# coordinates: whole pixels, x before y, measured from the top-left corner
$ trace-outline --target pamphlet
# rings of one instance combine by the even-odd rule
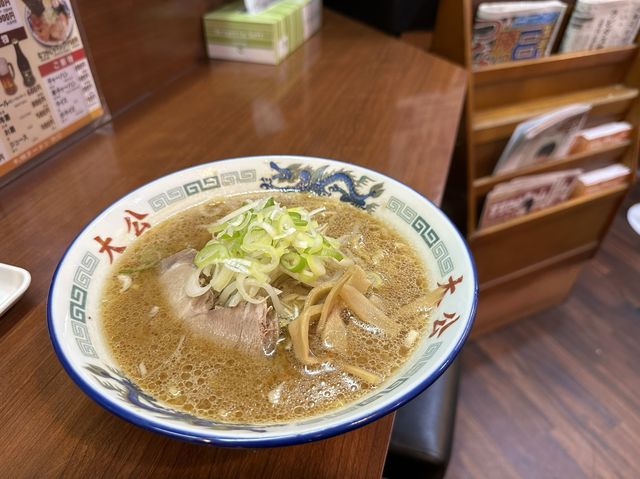
[[[618,163],[593,170],[579,175],[578,182],[572,196],[581,196],[595,193],[620,184],[625,184],[629,179],[631,172],[630,168],[625,165]]]
[[[571,194],[576,185],[578,176],[582,173],[581,169],[567,170],[517,178],[508,182],[497,185],[487,195],[481,217],[479,228],[484,228],[496,225],[520,216],[552,206],[566,200]]]
[[[610,122],[580,131],[576,136],[570,150],[571,154],[579,153],[594,150],[623,142],[631,138],[632,125],[627,122]]]
[[[0,177],[104,114],[104,112],[69,0],[0,0]]]
[[[478,8],[473,29],[472,50],[472,63],[476,67],[518,60],[532,59],[549,55],[553,46],[565,12],[567,7],[564,2],[555,1],[481,3]]]
[[[591,108],[589,104],[573,104],[550,112],[546,114],[533,118],[518,125],[502,153],[494,170],[494,174],[511,171],[545,161],[551,158],[564,156],[568,152],[576,135],[582,127]]]
[[[590,50],[618,46],[629,45],[633,43],[640,27],[640,0],[578,0],[571,16],[564,34],[560,48],[560,52],[568,52]]]

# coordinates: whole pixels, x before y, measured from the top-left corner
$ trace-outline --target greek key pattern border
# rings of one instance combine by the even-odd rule
[[[226,172],[220,175],[222,185],[227,186],[236,184],[251,183],[257,181],[257,174],[255,169],[250,169],[246,170]]]
[[[148,200],[149,205],[150,205],[154,212],[156,212],[172,204],[185,198],[185,194],[182,186],[172,188],[155,196]]]
[[[69,310],[71,321],[71,329],[77,344],[80,350],[83,355],[97,359],[98,356],[92,344],[89,331],[86,325],[86,307],[88,291],[92,276],[96,269],[100,260],[90,252],[86,252],[75,271],[70,295]]]
[[[440,273],[443,276],[453,271],[454,265],[449,253],[444,242],[440,238],[438,234],[425,219],[421,216],[413,209],[402,201],[392,195],[387,202],[386,207],[404,221],[411,226],[414,231],[419,234],[433,255],[437,262]]]
[[[219,177],[215,175],[185,183],[183,186],[185,193],[189,196],[201,193],[201,192],[219,188],[221,186]]]
[[[72,331],[79,349],[83,355],[94,358],[99,358],[91,342],[90,335],[87,327],[85,324],[73,321],[71,323]]]
[[[221,173],[220,175],[214,175],[195,180],[173,188],[155,195],[148,200],[148,203],[154,212],[156,212],[172,204],[180,201],[188,197],[194,195],[207,191],[220,188],[222,186],[231,186],[237,184],[245,184],[257,182],[257,173],[255,169],[247,169]]]

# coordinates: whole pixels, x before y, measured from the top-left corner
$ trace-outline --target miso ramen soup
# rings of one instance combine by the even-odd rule
[[[179,213],[141,235],[115,263],[104,290],[101,316],[105,337],[119,368],[149,395],[175,409],[222,422],[262,424],[284,422],[321,414],[345,405],[374,390],[406,360],[429,324],[433,300],[427,274],[415,252],[396,232],[366,212],[343,202],[300,193],[268,195],[264,193],[212,200]]]

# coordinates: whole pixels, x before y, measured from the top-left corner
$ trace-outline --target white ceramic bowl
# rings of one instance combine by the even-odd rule
[[[477,282],[474,264],[466,244],[454,226],[440,210],[418,193],[385,175],[353,165],[327,159],[287,156],[262,156],[219,161],[186,169],[158,179],[137,189],[110,206],[86,226],[68,248],[55,272],[49,294],[48,323],[52,343],[64,368],[83,391],[108,410],[140,426],[184,440],[228,446],[271,446],[295,444],[332,436],[363,425],[392,411],[422,391],[438,378],[459,352],[472,326],[477,299]],[[375,390],[356,402],[330,413],[284,424],[262,425],[218,423],[177,411],[144,393],[117,368],[101,335],[99,311],[99,295],[113,259],[147,227],[152,227],[177,212],[208,199],[232,194],[270,189],[289,191],[309,191],[338,198],[364,208],[400,232],[415,248],[443,295],[431,326],[405,365]]]

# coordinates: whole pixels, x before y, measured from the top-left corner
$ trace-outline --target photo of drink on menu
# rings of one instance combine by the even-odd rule
[[[95,83],[69,0],[0,0],[0,177],[102,116],[104,111]]]

